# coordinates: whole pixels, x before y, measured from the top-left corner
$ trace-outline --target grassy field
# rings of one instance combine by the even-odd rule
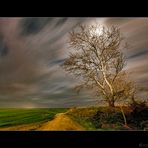
[[[106,130],[142,130],[148,128],[148,107],[144,108],[136,109],[132,110],[128,107],[123,107],[124,113],[126,118],[127,124],[125,124],[125,121],[122,113],[120,108],[118,107],[114,108],[104,107],[90,107],[86,108],[73,108],[69,109],[61,108],[53,108],[47,109],[43,108],[39,109],[0,109],[0,130],[54,130]],[[145,123],[143,125],[143,122],[147,122]]]
[[[59,108],[52,108],[48,109],[0,109],[0,128],[2,128],[14,126],[26,124],[37,123],[45,122],[51,120],[52,120],[55,115],[55,114],[63,112],[65,112],[69,109]]]
[[[94,124],[90,121],[90,118],[95,115],[98,110],[99,109],[95,107],[92,107],[88,108],[74,108],[69,110],[67,114],[71,119],[77,122],[87,130],[97,130],[97,129]]]

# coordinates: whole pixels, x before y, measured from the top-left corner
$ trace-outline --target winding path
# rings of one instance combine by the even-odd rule
[[[64,113],[58,113],[53,120],[47,122],[41,125],[42,126],[37,129],[38,130],[85,130],[84,127],[83,127],[76,122],[72,120],[69,116]]]

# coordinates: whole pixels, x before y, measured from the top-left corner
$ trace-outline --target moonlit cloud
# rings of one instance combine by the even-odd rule
[[[73,88],[77,84],[77,80],[66,73],[59,66],[68,55],[67,43],[68,33],[80,23],[93,24],[91,23],[97,22],[104,25],[116,25],[120,27],[123,34],[130,45],[130,48],[125,52],[127,59],[127,69],[133,72],[132,77],[139,85],[147,86],[148,78],[148,70],[147,66],[148,60],[148,18],[74,18],[34,17],[35,18],[0,18],[0,88],[0,107],[62,107],[79,106],[95,104],[97,100],[92,94],[83,92],[77,95]]]

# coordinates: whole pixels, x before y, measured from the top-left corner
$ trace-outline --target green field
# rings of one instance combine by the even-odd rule
[[[51,108],[49,109],[43,108],[39,109],[0,109],[0,128],[9,127],[19,125],[35,123],[39,123],[47,121],[52,120],[55,115],[55,114],[63,112],[65,112],[69,109],[61,108]]]

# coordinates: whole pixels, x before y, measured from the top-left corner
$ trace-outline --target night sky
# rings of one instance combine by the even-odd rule
[[[96,22],[100,24],[109,26],[114,25],[118,26],[129,45],[129,49],[122,51],[126,54],[127,61],[126,69],[130,72],[132,72],[131,77],[138,85],[146,87],[148,86],[148,18],[68,18],[40,17],[31,18],[31,17],[25,18],[0,18],[0,107],[38,107],[61,107],[84,106],[92,105],[98,103],[98,98],[94,97],[91,91],[85,90],[78,95],[73,89],[78,80],[66,73],[60,66],[66,57],[68,57],[69,52],[67,48],[68,33],[80,23],[88,24],[92,24]]]

